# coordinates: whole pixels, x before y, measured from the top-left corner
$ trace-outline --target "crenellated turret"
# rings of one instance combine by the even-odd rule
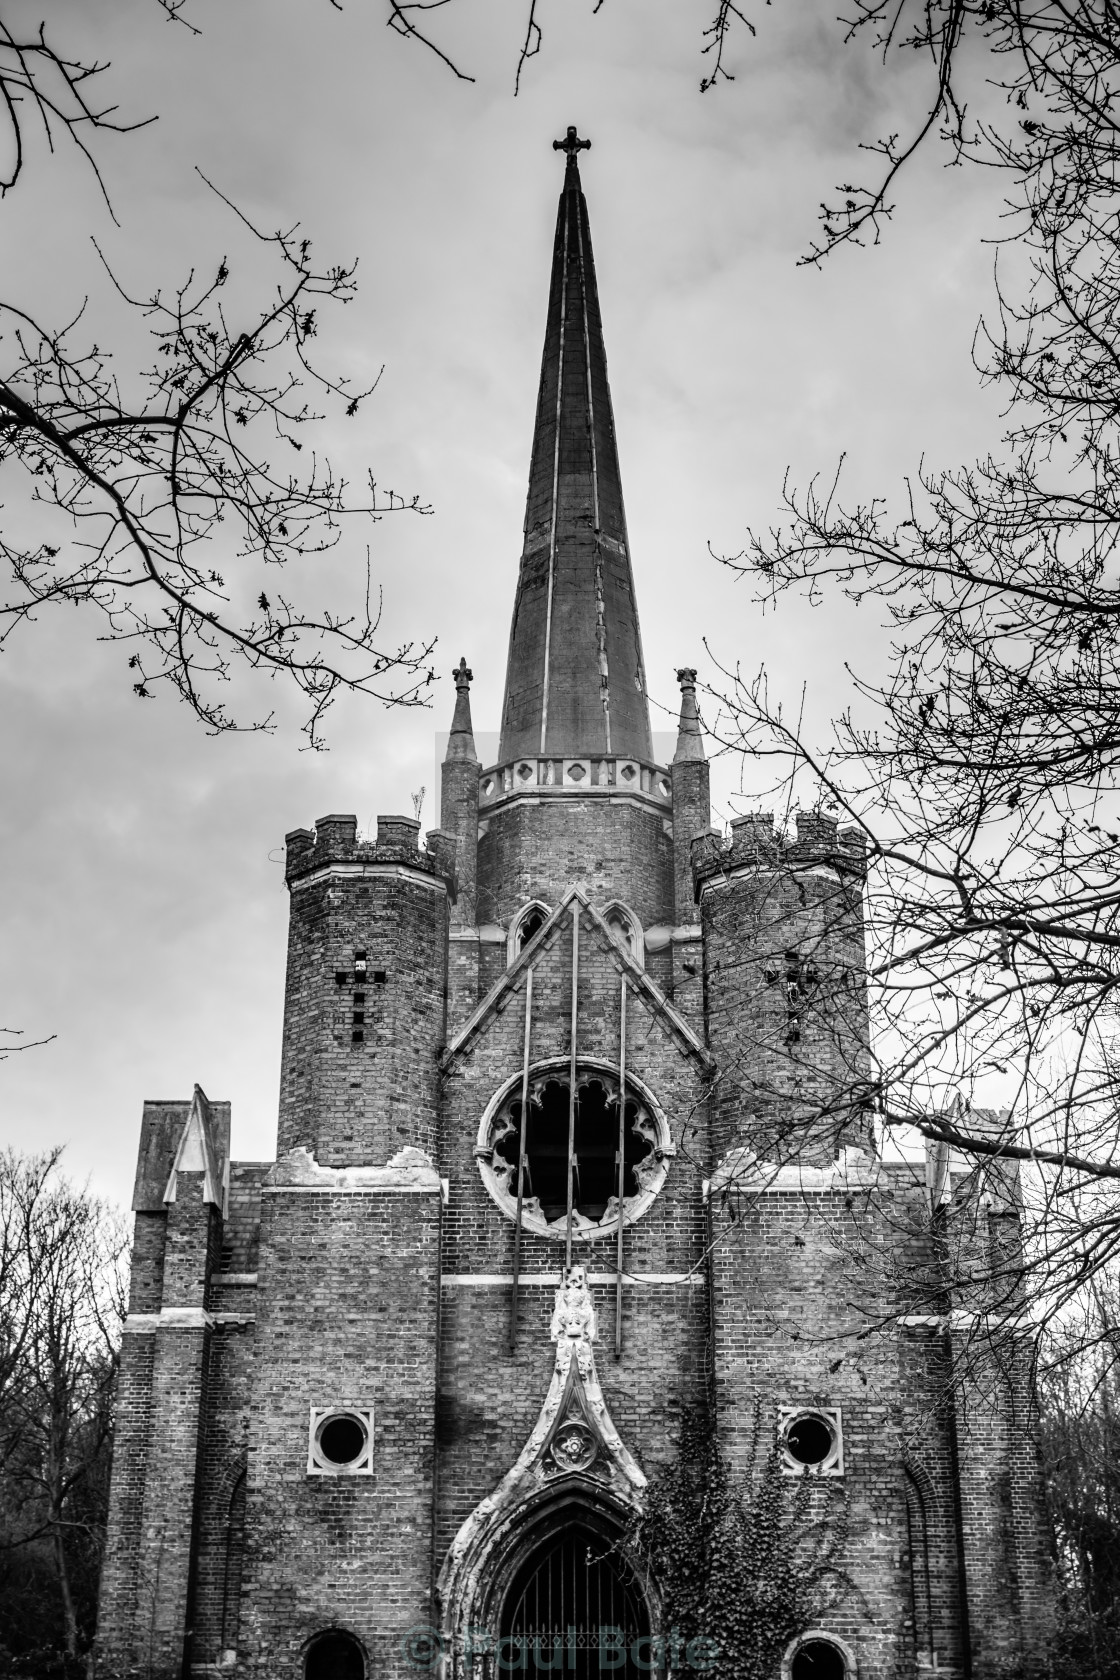
[[[435,1149],[436,1057],[444,1039],[447,936],[450,900],[455,896],[455,840],[435,831],[422,851],[417,821],[399,816],[379,816],[375,842],[358,840],[356,817],[333,815],[318,820],[314,832],[301,829],[288,834],[286,876],[291,902],[278,1146],[280,1155],[304,1147],[324,1166],[382,1164],[404,1145]]]
[[[704,936],[705,1007],[709,1043],[721,1068],[714,1095],[713,1148],[717,1157],[738,1144],[780,1156],[831,1157],[840,1143],[866,1138],[865,1104],[869,1065],[862,889],[865,857],[858,830],[838,831],[836,821],[820,814],[800,813],[795,838],[776,834],[771,816],[748,815],[733,822],[729,843],[711,833],[692,842],[692,865]]]

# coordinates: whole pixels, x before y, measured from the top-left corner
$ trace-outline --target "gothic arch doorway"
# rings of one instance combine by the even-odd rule
[[[608,1672],[620,1680],[632,1680],[651,1671],[650,1622],[644,1598],[612,1540],[583,1523],[574,1520],[540,1540],[512,1575],[500,1611],[497,1668],[503,1672],[536,1675],[549,1670],[579,1680],[599,1680]]]

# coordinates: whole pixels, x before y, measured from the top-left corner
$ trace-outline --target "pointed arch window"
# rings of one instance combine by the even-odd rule
[[[225,1527],[225,1553],[223,1579],[221,1650],[236,1652],[238,1640],[240,1603],[245,1535],[247,1473],[243,1467],[235,1481],[230,1498]]]
[[[910,1604],[914,1647],[919,1660],[935,1661],[929,1539],[927,1521],[926,1503],[920,1482],[908,1465],[904,1470],[903,1482],[910,1571]]]
[[[540,900],[533,900],[520,909],[511,923],[508,939],[508,963],[512,964],[543,926],[551,913],[549,906]]]
[[[644,933],[640,922],[632,910],[620,901],[613,901],[604,908],[603,916],[613,936],[629,953],[639,965],[644,966]]]

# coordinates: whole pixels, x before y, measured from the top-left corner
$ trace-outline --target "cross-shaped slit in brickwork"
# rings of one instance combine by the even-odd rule
[[[340,988],[353,988],[350,1005],[351,1044],[356,1045],[364,1043],[367,1006],[367,986],[387,984],[387,970],[369,969],[368,954],[360,949],[354,953],[352,970],[335,970],[335,985]]]
[[[763,973],[768,984],[776,984],[780,981],[784,992],[786,1004],[786,1017],[784,1041],[788,1046],[800,1042],[807,1007],[819,982],[819,971],[813,961],[796,950],[786,950],[781,969],[771,965]]]

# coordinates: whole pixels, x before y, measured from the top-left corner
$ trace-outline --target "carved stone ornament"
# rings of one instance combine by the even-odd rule
[[[445,1609],[471,1601],[472,1584],[480,1577],[489,1550],[533,1502],[572,1482],[621,1512],[636,1510],[647,1479],[621,1440],[607,1410],[598,1379],[593,1350],[597,1334],[596,1314],[584,1266],[572,1265],[556,1292],[550,1332],[556,1349],[552,1379],[537,1422],[517,1460],[493,1492],[473,1510],[451,1545],[441,1572],[438,1591]]]
[[[621,1478],[635,1489],[646,1486],[644,1476],[622,1443],[609,1416],[598,1381],[592,1345],[597,1338],[597,1318],[584,1266],[572,1265],[556,1293],[550,1331],[556,1350],[553,1378],[537,1424],[511,1474],[519,1479],[531,1471],[547,1478],[594,1467],[611,1482]]]

